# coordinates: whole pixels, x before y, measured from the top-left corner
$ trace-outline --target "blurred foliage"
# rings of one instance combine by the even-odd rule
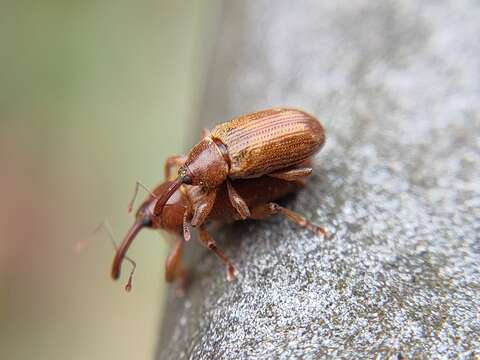
[[[163,162],[167,155],[183,152],[197,127],[192,125],[200,103],[202,86],[218,15],[219,3],[215,0],[200,2],[174,1],[50,1],[0,1],[0,197],[2,201],[0,212],[0,358],[5,359],[133,359],[150,358],[154,348],[161,314],[159,310],[164,294],[163,266],[168,247],[157,233],[142,233],[129,254],[139,263],[132,294],[124,293],[122,283],[111,281],[108,275],[113,252],[105,236],[99,235],[81,255],[72,251],[77,240],[85,238],[94,227],[105,218],[110,219],[119,238],[133,219],[125,212],[136,179],[153,186],[163,178]]]

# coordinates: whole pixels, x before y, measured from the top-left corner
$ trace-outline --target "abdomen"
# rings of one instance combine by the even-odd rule
[[[317,119],[301,110],[281,108],[264,110],[236,118],[226,123],[219,125],[213,129],[211,134],[212,138],[219,140],[226,146],[230,162],[230,168],[229,177],[234,178],[250,178],[262,176],[271,172],[298,164],[305,160],[321,149],[325,141],[324,129]]]

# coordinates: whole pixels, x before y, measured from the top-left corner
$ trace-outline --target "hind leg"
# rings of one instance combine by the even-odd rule
[[[287,181],[296,181],[304,184],[307,178],[311,175],[312,171],[312,167],[298,167],[293,169],[283,170],[279,171],[268,174],[267,175],[267,176]]]
[[[297,213],[272,202],[252,209],[250,218],[253,219],[260,220],[265,219],[273,215],[277,214],[281,214],[300,226],[308,229],[313,232],[317,235],[327,237],[327,232],[324,228],[313,223],[309,221],[304,217]]]

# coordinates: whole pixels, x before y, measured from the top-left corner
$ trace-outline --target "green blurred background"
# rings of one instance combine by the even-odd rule
[[[121,282],[114,282],[108,277],[113,250],[105,235],[99,235],[80,256],[73,251],[76,241],[83,238],[104,219],[109,218],[118,238],[122,238],[133,217],[125,212],[137,178],[151,186],[162,180],[164,159],[170,154],[182,153],[197,136],[196,116],[201,103],[206,71],[214,40],[220,5],[217,0],[201,1],[0,1],[0,359],[149,359],[154,352],[164,298],[167,294],[163,274],[167,245],[157,233],[143,232],[129,253],[138,263],[133,292],[127,293],[123,290],[125,275]]]

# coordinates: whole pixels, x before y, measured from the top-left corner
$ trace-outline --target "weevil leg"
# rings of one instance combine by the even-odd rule
[[[189,212],[190,211],[185,211],[183,218],[182,231],[183,229],[183,237],[184,241],[189,241],[191,238],[191,234],[189,226],[191,215]]]
[[[172,179],[172,170],[179,167],[183,165],[187,158],[186,156],[182,155],[175,155],[175,156],[168,157],[165,163],[164,171],[165,175],[165,179],[168,181],[172,181],[175,180],[176,176],[174,174]]]
[[[210,136],[211,134],[210,130],[206,128],[203,128],[201,132],[201,139],[199,140],[203,140],[205,138]]]
[[[229,200],[240,217],[240,219],[244,220],[248,218],[250,215],[250,211],[247,204],[246,203],[243,199],[237,192],[232,185],[230,180],[227,180],[227,185]]]
[[[311,175],[312,171],[312,167],[302,167],[300,168],[296,168],[285,170],[275,172],[268,174],[269,177],[276,178],[287,181],[295,181],[304,182],[304,181],[307,177]]]
[[[181,261],[183,250],[183,246],[184,242],[181,240],[176,240],[175,244],[172,250],[168,256],[166,261],[165,268],[165,277],[166,281],[170,283],[179,280],[179,295],[185,287],[187,278],[187,274],[183,266]]]
[[[261,220],[267,218],[272,215],[279,214],[283,215],[293,222],[313,232],[317,235],[327,237],[327,232],[324,227],[315,224],[309,221],[301,215],[295,212],[281,206],[275,203],[269,203],[252,209],[250,219]]]
[[[193,210],[194,214],[190,224],[195,227],[202,225],[204,223],[211,211],[215,202],[217,191],[212,189],[211,191],[203,193],[202,195],[195,204]]]
[[[226,267],[227,280],[230,281],[234,280],[237,275],[237,271],[235,267],[228,257],[218,248],[216,242],[210,234],[203,225],[198,227],[198,238],[201,244],[211,251],[215,253],[215,254]]]

